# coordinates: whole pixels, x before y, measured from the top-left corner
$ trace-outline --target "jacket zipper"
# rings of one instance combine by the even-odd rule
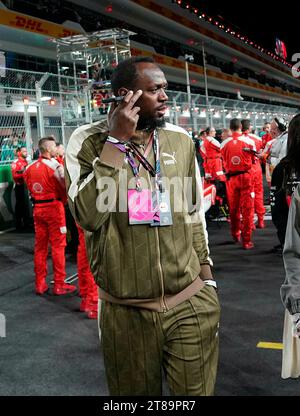
[[[157,243],[158,259],[158,267],[161,280],[162,294],[162,298],[161,298],[163,313],[166,313],[167,311],[168,310],[164,300],[164,285],[162,268],[161,263],[161,255],[160,248],[158,231],[157,226],[155,230],[155,231]]]
[[[162,292],[161,301],[163,312],[164,313],[166,313],[168,310],[164,300],[164,285],[162,268],[161,263],[161,256],[159,239],[158,230],[156,226],[155,229],[155,234],[157,243],[158,261],[158,268],[160,277],[161,285]],[[151,179],[148,171],[147,170],[147,174],[149,182],[151,193],[153,192],[151,184]]]

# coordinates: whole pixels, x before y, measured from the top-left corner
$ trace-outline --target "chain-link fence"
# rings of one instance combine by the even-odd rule
[[[188,103],[188,93],[182,92],[168,91],[169,103],[169,115],[170,121],[181,126],[189,131],[198,131],[212,125],[217,129],[229,128],[231,118],[246,119],[251,120],[252,127],[256,130],[260,130],[263,126],[265,122],[270,121],[275,117],[283,117],[288,123],[298,110],[297,108],[281,106],[241,100],[227,99],[196,94],[191,94],[191,100],[192,106],[190,109]]]

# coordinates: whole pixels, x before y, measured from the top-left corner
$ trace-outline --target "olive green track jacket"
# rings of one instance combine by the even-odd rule
[[[202,185],[198,167],[196,163],[194,145],[187,133],[179,127],[169,124],[158,130],[160,149],[161,174],[163,178],[184,182],[185,178],[191,178],[192,199],[187,197],[185,189],[169,185],[173,221],[173,225],[164,227],[151,227],[147,225],[129,225],[127,207],[127,183],[134,184],[134,178],[130,165],[126,163],[123,153],[106,141],[109,134],[106,121],[80,127],[72,134],[67,147],[65,163],[67,188],[69,205],[76,222],[85,230],[86,241],[91,270],[98,285],[108,294],[120,299],[153,299],[179,293],[193,282],[199,276],[211,279],[209,251],[204,213],[201,209]],[[150,183],[149,173],[141,166],[140,175],[146,184]],[[147,158],[151,165],[155,165],[153,149]],[[182,202],[183,208],[175,212],[174,207]]]

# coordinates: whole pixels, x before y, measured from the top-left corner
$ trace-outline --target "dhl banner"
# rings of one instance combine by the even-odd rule
[[[284,91],[280,89],[264,85],[258,85],[257,83],[246,80],[233,76],[209,69],[207,69],[207,76],[215,78],[236,84],[243,85],[262,91],[268,92],[287,97],[295,99],[300,98],[299,94]],[[143,50],[136,48],[131,48],[131,55],[134,56],[142,55],[143,56],[151,56],[158,64],[177,68],[185,71],[185,63],[177,59],[163,55],[158,54],[148,51]],[[204,75],[203,67],[193,64],[189,64],[189,71],[195,73],[199,75]]]
[[[61,25],[40,19],[23,14],[8,10],[1,9],[0,14],[0,25],[4,25],[12,28],[24,30],[39,34],[57,38],[75,35],[81,33],[81,32],[66,28]]]
[[[277,65],[274,63],[267,60],[262,57],[257,55],[254,51],[249,50],[245,48],[241,45],[237,45],[221,35],[199,25],[197,25],[192,21],[176,13],[169,9],[157,4],[150,0],[131,0],[135,3],[156,13],[180,24],[199,33],[217,41],[229,47],[264,63],[274,68],[292,76],[290,72]]]

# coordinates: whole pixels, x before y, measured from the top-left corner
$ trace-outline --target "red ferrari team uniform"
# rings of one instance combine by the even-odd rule
[[[64,156],[56,156],[56,160],[63,166],[64,166],[64,158],[65,160]]]
[[[80,310],[87,313],[88,317],[92,319],[96,319],[98,311],[98,290],[93,276],[91,272],[87,256],[85,240],[84,233],[83,229],[77,224],[78,234],[79,238],[79,242],[77,254],[77,259],[78,279],[80,295],[82,299],[81,301]]]
[[[91,319],[97,319],[98,313],[98,290],[93,276],[91,272],[87,256],[85,240],[84,233],[83,229],[77,224],[76,224],[78,232],[78,238],[77,261],[78,280],[79,288],[79,293],[82,299],[80,306],[80,310],[87,313],[87,316]],[[65,158],[60,156],[56,156],[56,159],[60,164],[64,166],[64,162]],[[66,203],[68,201],[62,201]]]
[[[227,178],[226,187],[231,223],[231,232],[234,240],[237,241],[242,237],[244,248],[252,248],[251,238],[253,226],[254,206],[254,192],[252,170],[252,166],[254,162],[254,155],[250,151],[255,150],[255,146],[254,141],[247,136],[243,136],[240,133],[234,132],[231,137],[222,142],[221,146],[221,150]],[[242,225],[241,222],[241,214],[242,216]],[[243,149],[250,150],[249,152]]]
[[[265,212],[264,201],[263,178],[261,164],[258,158],[256,158],[252,168],[253,179],[255,196],[254,201],[254,211],[257,215],[258,219],[257,228],[264,228],[264,216]],[[258,152],[263,149],[263,143],[262,139],[257,136],[252,134],[247,135],[253,140],[255,144],[256,150]]]
[[[30,192],[34,208],[33,212],[35,232],[34,263],[36,293],[43,294],[48,288],[45,281],[47,274],[47,265],[48,243],[50,241],[52,252],[52,256],[54,275],[54,284],[53,293],[59,295],[76,290],[76,286],[64,284],[64,280],[66,276],[65,266],[66,227],[64,206],[62,200],[64,196],[59,184],[55,176],[56,169],[61,165],[53,158],[49,159],[42,157],[28,167],[24,175],[25,181]]]
[[[273,140],[273,139],[270,133],[268,133],[264,134],[261,138],[262,142],[262,149],[264,149],[269,141]]]
[[[11,166],[12,174],[14,182],[19,185],[24,185],[24,178],[23,176],[27,166],[28,166],[28,164],[27,160],[22,157],[18,157],[18,159],[13,162]]]
[[[203,146],[205,150],[205,179],[212,180],[218,180],[225,181],[225,176],[224,176],[220,143],[213,137],[207,136],[204,140]]]

